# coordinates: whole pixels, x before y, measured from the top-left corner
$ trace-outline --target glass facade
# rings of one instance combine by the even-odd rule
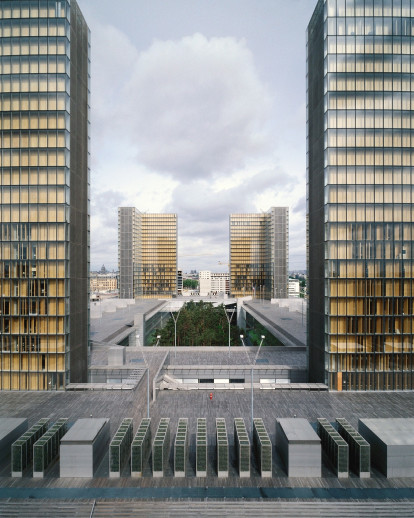
[[[119,280],[119,294],[120,298],[130,299],[135,298],[138,284],[138,265],[140,254],[139,246],[141,239],[139,216],[139,212],[136,208],[130,207],[120,207],[118,210],[118,258]]]
[[[169,298],[177,294],[177,214],[141,214],[137,209],[129,207],[121,207],[118,211],[118,250],[120,281],[120,298]]]
[[[288,208],[282,207],[273,207],[266,213],[254,214],[230,214],[230,292],[233,297],[251,296],[266,299],[287,297],[288,272]]]
[[[320,0],[308,28],[308,201],[309,335],[310,378],[327,383],[334,390],[396,390],[413,388],[413,245],[414,228],[412,208],[414,144],[414,2],[406,0]]]
[[[88,150],[89,32],[75,1],[0,1],[0,136],[1,140],[0,175],[0,389],[39,390],[63,389],[69,381],[87,381],[88,351],[88,296],[89,242],[88,199]]]

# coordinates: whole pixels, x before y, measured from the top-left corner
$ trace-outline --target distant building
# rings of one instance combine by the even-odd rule
[[[103,273],[93,274],[91,272],[90,281],[90,289],[91,293],[95,293],[106,292],[111,291],[112,292],[118,290],[118,274],[114,273],[109,273],[101,274]]]
[[[206,296],[210,294],[211,290],[211,271],[200,271],[199,274],[199,292],[200,296]]]
[[[153,214],[141,213],[138,209],[131,207],[119,207],[118,212],[118,247],[119,281],[120,298],[169,298],[177,294],[177,214]]]
[[[229,294],[230,288],[229,273],[216,273],[209,271],[199,271],[199,292],[200,296],[205,296],[213,294],[217,295],[220,294]]]
[[[0,175],[0,388],[4,390],[63,390],[69,382],[81,383],[88,381],[89,281],[89,100],[90,36],[88,27],[75,0],[62,0],[53,2],[13,0],[0,2],[1,65],[0,70],[0,132],[1,144]]]
[[[288,298],[288,241],[289,211],[287,207],[274,207],[265,213],[241,214],[230,214],[230,292],[233,297],[241,297],[249,295],[254,297],[267,299],[276,298]]]
[[[300,281],[297,279],[290,279],[289,277],[289,288],[288,286],[289,292],[289,297],[293,297],[296,298],[300,297]]]
[[[183,274],[182,270],[178,270],[177,273],[177,293],[178,295],[182,295],[183,289]]]

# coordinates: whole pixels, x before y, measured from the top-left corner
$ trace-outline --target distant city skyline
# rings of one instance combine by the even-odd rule
[[[259,212],[271,206],[290,206],[290,269],[305,269],[306,113],[305,77],[306,73],[306,27],[315,3],[304,0],[285,2],[281,0],[211,0],[166,2],[162,1],[122,0],[122,8],[115,9],[109,0],[100,1],[98,10],[96,0],[79,0],[80,6],[90,23],[91,40],[91,266],[98,269],[104,263],[108,269],[117,268],[117,206],[136,206],[147,212],[175,212],[180,220],[178,231],[178,264],[185,272],[194,269],[224,270],[219,262],[228,263],[228,214],[236,212]]]

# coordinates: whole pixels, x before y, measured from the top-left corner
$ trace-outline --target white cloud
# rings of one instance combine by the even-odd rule
[[[298,201],[304,193],[298,191],[301,165],[295,154],[293,141],[289,160],[275,155],[275,150],[285,137],[275,137],[273,95],[257,74],[252,54],[244,41],[231,37],[207,37],[197,34],[174,40],[154,41],[147,49],[140,52],[126,35],[114,27],[95,23],[92,44],[92,126],[91,267],[99,267],[103,263],[110,267],[117,266],[117,206],[136,206],[141,211],[178,213],[180,267],[227,271],[227,265],[217,265],[218,261],[228,262],[228,217],[231,212],[255,212],[277,206],[291,206],[291,253],[304,255],[304,224]]]
[[[100,267],[103,263],[108,268],[117,268],[117,248],[118,244],[117,227],[117,207],[125,204],[125,197],[123,193],[111,190],[107,190],[102,192],[96,192],[91,200],[91,257],[92,269]]]
[[[266,211],[272,206],[288,206],[290,210],[290,252],[296,256],[292,258],[295,269],[304,256],[305,228],[303,221],[303,215],[296,209],[297,201],[297,178],[293,175],[289,175],[279,169],[268,169],[248,175],[241,183],[225,189],[217,189],[207,181],[197,180],[178,187],[173,192],[170,204],[166,207],[168,211],[178,212],[179,240],[179,251],[180,265],[185,269],[210,269],[214,271],[223,271],[227,269],[226,265],[218,266],[219,261],[227,262],[229,250],[229,214],[240,212],[255,212]]]
[[[123,94],[128,100],[121,115],[128,120],[129,136],[138,148],[137,160],[156,171],[167,172],[182,180],[198,177],[207,177],[230,172],[243,167],[255,156],[262,152],[266,143],[264,131],[270,100],[269,93],[257,76],[251,54],[243,41],[238,41],[233,38],[206,38],[199,33],[176,41],[155,41],[147,51],[140,53]]]

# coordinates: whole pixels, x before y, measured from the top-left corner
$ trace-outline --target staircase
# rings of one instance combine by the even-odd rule
[[[185,500],[122,500],[104,499],[95,501],[91,500],[52,500],[32,499],[27,500],[0,501],[0,517],[5,518],[29,517],[34,518],[71,518],[75,517],[88,518],[149,518],[215,518],[219,516],[223,518],[237,516],[241,518],[251,518],[251,516],[260,516],[260,518],[272,518],[279,516],[290,518],[301,516],[309,518],[344,518],[355,517],[372,518],[396,516],[400,518],[414,517],[413,501],[385,501],[372,500],[368,501],[314,500],[309,501],[285,500],[246,500],[228,501],[205,500],[201,501]]]

